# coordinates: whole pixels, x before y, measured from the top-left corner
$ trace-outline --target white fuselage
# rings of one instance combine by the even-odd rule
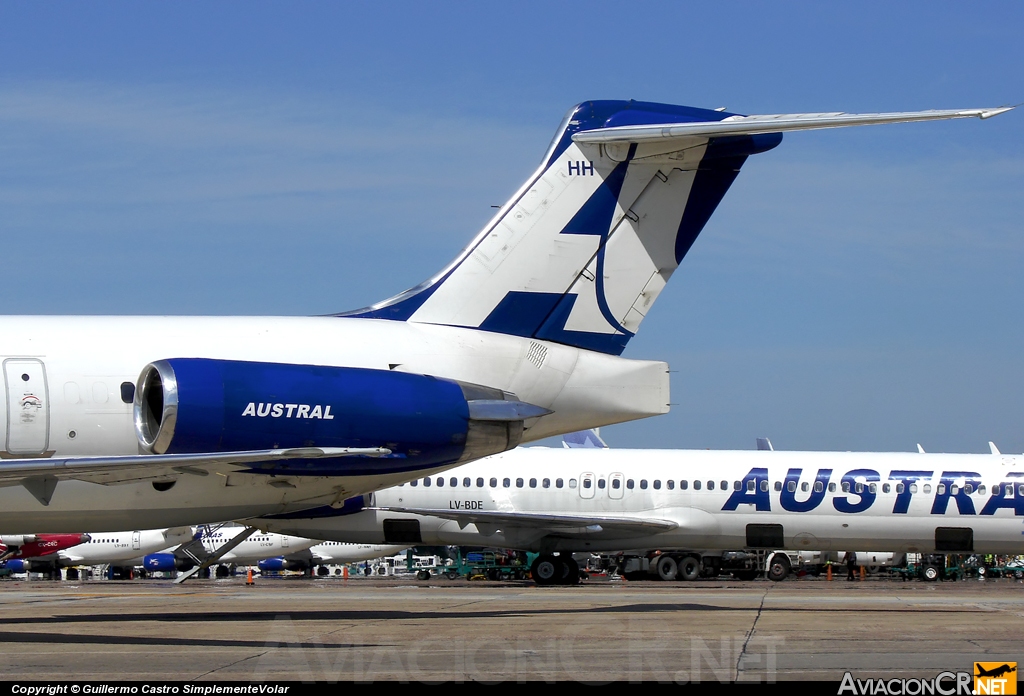
[[[59,552],[61,566],[82,566],[116,564],[141,565],[143,557],[188,542],[192,538],[193,530],[187,526],[182,528],[96,533],[90,541]]]
[[[616,551],[624,549],[747,549],[749,525],[781,525],[784,533],[778,548],[821,551],[870,548],[879,551],[928,553],[936,549],[936,528],[948,529],[945,544],[959,544],[969,529],[975,552],[1024,553],[1024,457],[1017,455],[569,449],[521,448],[449,470],[426,487],[423,480],[376,492],[373,505],[471,514],[474,510],[507,512],[511,517],[500,523],[474,523],[441,517],[371,509],[334,518],[257,521],[264,528],[333,540],[372,543],[391,541],[384,532],[385,519],[417,520],[423,544],[481,545],[540,551]],[[531,513],[670,521],[676,528],[661,532],[621,528],[546,526],[528,518]]]
[[[7,397],[0,401],[0,457],[9,458],[139,454],[139,446],[132,419],[132,404],[122,400],[121,384],[134,385],[145,365],[155,360],[184,357],[366,368],[426,374],[499,388],[516,394],[520,399],[554,411],[530,424],[523,439],[532,440],[558,433],[667,412],[668,384],[665,363],[629,360],[570,347],[484,331],[383,320],[328,317],[7,317],[0,319],[0,358],[3,362]],[[149,482],[103,485],[94,482],[60,481],[47,507],[18,484],[0,488],[0,533],[126,530],[138,526],[202,524],[328,505],[355,494],[394,485],[415,475],[410,473],[337,477],[297,477],[292,488],[273,487],[263,475],[180,476],[173,489],[158,491]],[[531,347],[542,342],[545,349],[544,360],[526,359]]]
[[[297,537],[292,535],[260,532],[258,531],[239,544],[216,561],[221,564],[254,565],[265,559],[302,552],[319,543],[315,540]],[[224,527],[203,536],[202,543],[205,550],[212,554],[242,531],[242,527]]]
[[[328,541],[317,543],[309,549],[315,562],[322,565],[336,565],[360,562],[395,555],[406,549],[408,545],[392,544],[366,544]]]

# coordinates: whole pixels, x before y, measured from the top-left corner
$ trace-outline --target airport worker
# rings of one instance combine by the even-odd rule
[[[848,570],[848,581],[853,581],[857,562],[856,553],[852,551],[847,551],[845,555],[845,560]]]

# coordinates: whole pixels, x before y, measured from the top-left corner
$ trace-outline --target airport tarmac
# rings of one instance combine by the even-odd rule
[[[309,680],[498,681],[508,680],[673,681],[840,679],[848,669],[856,677],[933,677],[943,671],[970,671],[975,661],[1023,661],[1024,583],[1010,579],[931,583],[867,579],[863,582],[811,580],[769,581],[623,582],[593,579],[580,586],[539,588],[531,584],[435,580],[421,583],[406,577],[381,578],[261,579],[248,588],[243,578],[191,581],[180,587],[166,581],[0,582],[5,680]]]

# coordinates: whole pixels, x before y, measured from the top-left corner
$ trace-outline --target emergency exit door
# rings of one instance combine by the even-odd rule
[[[25,455],[32,454],[42,454],[47,450],[49,429],[49,405],[44,366],[39,359],[8,359],[3,362],[7,402],[7,426],[6,449],[8,453]]]

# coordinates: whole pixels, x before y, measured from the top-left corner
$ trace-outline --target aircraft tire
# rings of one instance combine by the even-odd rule
[[[570,555],[560,559],[563,566],[563,570],[559,584],[564,585],[574,585],[579,584],[580,578],[579,567],[576,561]]]
[[[768,567],[767,576],[771,580],[777,582],[784,580],[789,575],[790,569],[790,563],[788,558],[785,554],[777,553],[771,557]]]
[[[563,575],[563,564],[560,559],[552,555],[545,554],[538,557],[531,566],[531,573],[536,584],[544,586],[555,584]]]
[[[667,581],[676,579],[678,572],[678,565],[675,559],[668,555],[659,557],[656,566],[657,573],[660,579]]]
[[[679,563],[678,578],[684,581],[693,581],[699,577],[701,570],[700,560],[692,556],[687,556]]]
[[[940,572],[938,568],[934,566],[928,565],[923,568],[921,572],[922,577],[925,581],[929,582],[933,582],[939,579]]]

